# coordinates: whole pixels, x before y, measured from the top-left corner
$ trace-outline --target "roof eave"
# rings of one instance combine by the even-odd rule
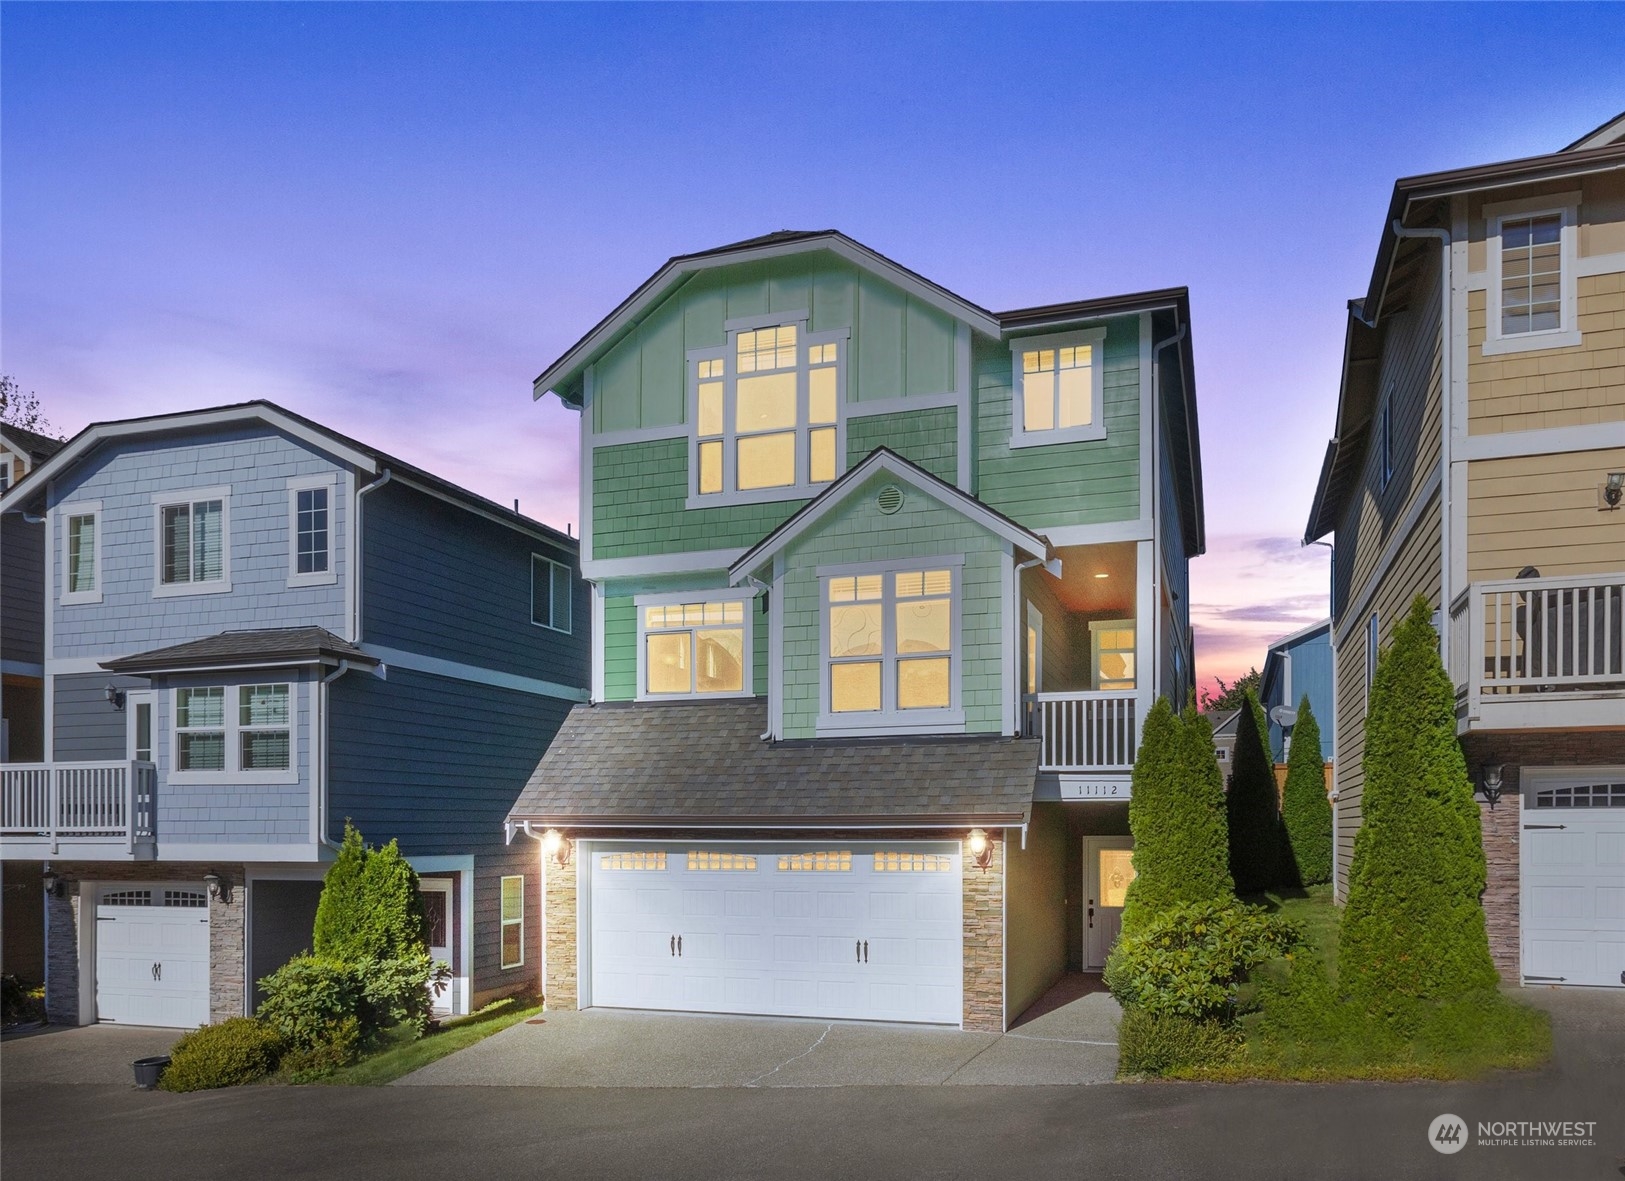
[[[527,823],[561,829],[728,829],[741,828],[789,831],[820,831],[832,829],[958,829],[976,827],[1018,827],[1029,822],[1029,812],[904,813],[895,815],[851,814],[810,815],[805,813],[791,816],[765,814],[713,815],[691,817],[656,814],[578,814],[516,809],[508,814],[507,824],[521,826]]]

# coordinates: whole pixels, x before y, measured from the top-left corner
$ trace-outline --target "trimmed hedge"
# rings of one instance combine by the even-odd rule
[[[275,1030],[254,1018],[242,1017],[230,1019],[218,1025],[204,1026],[182,1037],[171,1050],[171,1064],[160,1077],[159,1088],[167,1091],[184,1092],[246,1084],[260,1080],[277,1070],[284,1043]]]
[[[1210,901],[1185,905],[1152,919],[1141,931],[1120,938],[1109,957],[1104,979],[1113,996],[1127,1009],[1186,1018],[1226,1020],[1233,1015],[1236,989],[1253,967],[1287,953],[1302,942],[1302,936],[1293,922],[1232,900],[1225,902]]]
[[[1244,1036],[1236,1027],[1215,1021],[1148,1012],[1142,1009],[1126,1009],[1118,1026],[1119,1076],[1166,1076],[1204,1068],[1224,1067],[1237,1060],[1244,1053]]]
[[[1329,882],[1332,868],[1333,812],[1327,795],[1319,725],[1312,711],[1308,697],[1304,695],[1299,706],[1290,749],[1282,812],[1299,883],[1304,886]]]
[[[1419,595],[1379,659],[1365,729],[1363,819],[1354,844],[1338,954],[1339,987],[1366,1010],[1404,1024],[1418,1000],[1447,1001],[1494,988],[1497,978],[1488,949],[1484,915],[1479,899],[1487,881],[1479,814],[1456,733],[1455,691],[1441,664],[1428,601]]]
[[[1272,762],[1268,748],[1268,724],[1257,698],[1248,690],[1237,721],[1237,732],[1225,805],[1228,842],[1228,864],[1237,894],[1256,894],[1281,882],[1285,847]]]

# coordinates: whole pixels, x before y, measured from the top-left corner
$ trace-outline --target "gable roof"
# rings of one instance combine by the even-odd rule
[[[1625,112],[1621,112],[1565,147],[1560,151],[1571,152],[1625,142]]]
[[[762,567],[768,560],[813,528],[869,478],[883,471],[961,514],[1025,552],[1047,559],[1050,549],[1047,540],[882,445],[874,450],[737,559],[729,569],[730,582],[736,584]]]
[[[15,451],[27,457],[33,465],[41,462],[53,455],[65,445],[63,441],[31,430],[10,424],[0,423],[0,438]]]
[[[48,482],[105,442],[197,430],[236,423],[261,422],[287,434],[368,474],[388,473],[391,478],[502,524],[569,549],[578,545],[574,538],[400,459],[366,445],[303,416],[263,399],[203,409],[93,423],[69,440],[0,499],[0,511],[17,511],[43,495]]]
[[[228,631],[200,639],[100,662],[102,667],[116,673],[145,674],[191,670],[315,664],[337,665],[341,660],[372,669],[381,661],[320,626],[300,627]]]

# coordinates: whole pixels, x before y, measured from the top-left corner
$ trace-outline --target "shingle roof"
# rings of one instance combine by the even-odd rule
[[[38,462],[53,455],[64,446],[65,441],[11,424],[0,424],[0,435],[27,454],[32,461]]]
[[[767,742],[759,736],[768,728],[767,705],[761,698],[717,702],[579,705],[573,708],[512,808],[509,819],[567,826],[573,824],[652,826],[662,824],[769,827],[812,821],[831,824],[917,823],[1011,825],[1027,821],[1037,772],[1038,742],[997,736]]]
[[[102,662],[102,667],[115,672],[141,674],[186,669],[216,667],[224,669],[248,665],[330,663],[346,660],[372,667],[379,663],[377,659],[322,627],[307,626],[292,628],[227,631],[206,638]]]

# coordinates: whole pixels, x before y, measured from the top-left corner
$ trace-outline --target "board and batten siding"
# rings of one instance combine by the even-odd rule
[[[123,440],[106,443],[53,482],[50,500],[52,535],[48,547],[54,603],[52,659],[128,655],[229,630],[316,625],[343,635],[348,629],[344,594],[349,530],[342,468],[333,460],[261,423],[188,436]],[[228,524],[230,592],[156,596],[158,532],[155,496],[223,486],[231,487]],[[331,557],[337,577],[331,584],[289,588],[291,535],[288,484],[292,478],[332,475]],[[101,602],[62,605],[64,524],[75,503],[99,501]]]
[[[0,659],[32,665],[42,664],[44,657],[44,609],[43,568],[44,526],[26,522],[21,513],[6,513],[0,520]]]
[[[809,313],[809,332],[848,330],[847,401],[857,402],[954,392],[956,323],[950,316],[828,252],[817,251],[702,271],[672,293],[595,363],[590,427],[593,433],[683,425],[687,414],[686,353],[691,350],[724,346],[727,320],[773,313]]]
[[[1468,576],[1471,581],[1512,579],[1526,566],[1535,566],[1543,577],[1625,571],[1625,512],[1599,512],[1598,490],[1611,472],[1625,471],[1625,449],[1612,449],[1473,461],[1468,464],[1467,543]],[[1625,405],[1625,389],[1614,393]]]
[[[1137,519],[1139,515],[1140,363],[1140,317],[1130,316],[1104,321],[1107,333],[1103,349],[1103,415],[1107,433],[1105,439],[1012,449],[1012,355],[1010,342],[974,339],[972,366],[976,400],[976,485],[978,498],[1016,520],[1040,526],[1088,524]]]
[[[580,578],[575,548],[563,538],[550,542],[534,537],[394,482],[364,498],[362,637],[363,642],[585,689],[587,685],[591,612],[589,588]],[[571,631],[565,632],[532,623],[532,553],[566,565],[572,570]]]
[[[815,529],[788,547],[783,556],[783,738],[814,738],[820,705],[823,668],[819,566],[963,555],[965,560],[958,592],[961,611],[959,677],[966,732],[999,732],[1002,728],[1002,567],[1007,558],[999,538],[917,489],[905,490],[902,507],[891,515],[880,513],[875,494],[893,479],[883,471],[851,491],[847,499],[821,520]]]

